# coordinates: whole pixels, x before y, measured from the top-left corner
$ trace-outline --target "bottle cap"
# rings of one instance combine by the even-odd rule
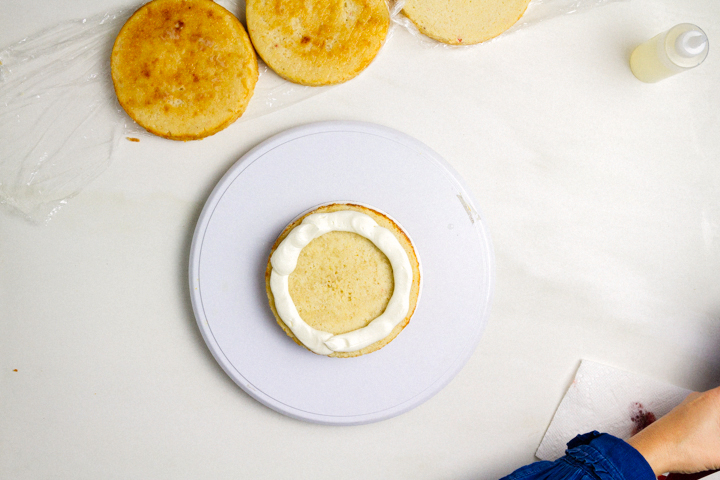
[[[691,58],[701,54],[705,51],[708,45],[708,39],[704,32],[697,30],[691,30],[684,32],[678,36],[675,42],[675,48],[678,54],[684,57]]]

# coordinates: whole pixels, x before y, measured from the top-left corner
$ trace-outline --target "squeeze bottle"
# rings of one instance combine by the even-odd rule
[[[677,25],[666,31],[659,34],[635,48],[630,57],[630,67],[634,75],[643,82],[653,83],[695,67],[701,64],[707,56],[709,48],[709,41],[704,31],[692,24],[685,23]]]

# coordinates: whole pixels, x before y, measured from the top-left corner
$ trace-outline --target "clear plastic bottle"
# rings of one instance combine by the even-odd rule
[[[706,34],[697,26],[688,23],[684,23],[675,26],[665,32],[659,34],[635,48],[630,57],[630,67],[634,75],[643,82],[653,83],[695,67],[701,64],[707,56],[709,48],[709,43]]]

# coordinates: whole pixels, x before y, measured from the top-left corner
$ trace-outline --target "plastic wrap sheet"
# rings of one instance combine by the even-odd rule
[[[0,51],[0,124],[4,125],[0,132],[0,201],[34,220],[47,219],[83,186],[102,172],[108,165],[115,145],[123,130],[123,120],[112,97],[112,86],[109,75],[109,54],[113,40],[110,33],[119,29],[127,15],[121,12],[62,24],[27,38]]]
[[[110,74],[110,55],[116,35],[135,9],[128,9],[62,23],[0,50],[0,144],[0,203],[35,222],[47,222],[53,215],[85,186],[104,171],[110,163],[121,139],[126,136],[149,135],[125,114],[115,97]],[[326,87],[306,87],[290,83],[280,78],[261,62],[259,66],[260,77],[247,111],[238,121],[242,121],[272,112],[324,91]],[[227,0],[218,2],[243,20],[244,1]]]
[[[110,55],[115,38],[134,8],[62,23],[0,50],[0,150],[0,203],[36,222],[45,222],[84,187],[106,169],[123,137],[147,135],[145,131],[131,120],[120,107],[115,96],[110,75]],[[247,110],[238,121],[243,121],[266,114],[320,93],[330,87],[307,87],[284,81],[260,61],[259,67],[260,77]],[[555,17],[586,10],[596,6],[621,0],[532,0],[525,15],[509,32]],[[393,22],[407,27],[428,45],[443,45],[422,35],[401,12],[404,1],[389,2]],[[223,0],[218,2],[243,20],[245,2],[241,0]]]
[[[422,34],[412,22],[401,12],[406,0],[395,0],[391,9],[393,22],[404,27],[418,38],[424,45],[432,47],[459,48],[467,48],[492,42],[520,29],[557,17],[586,11],[596,7],[625,0],[531,0],[525,13],[513,26],[498,36],[480,44],[468,45],[452,45],[441,43]]]

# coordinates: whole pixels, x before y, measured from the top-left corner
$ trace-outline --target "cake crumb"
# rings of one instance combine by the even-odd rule
[[[126,137],[126,139],[132,142],[140,142],[140,139],[135,137]]]

